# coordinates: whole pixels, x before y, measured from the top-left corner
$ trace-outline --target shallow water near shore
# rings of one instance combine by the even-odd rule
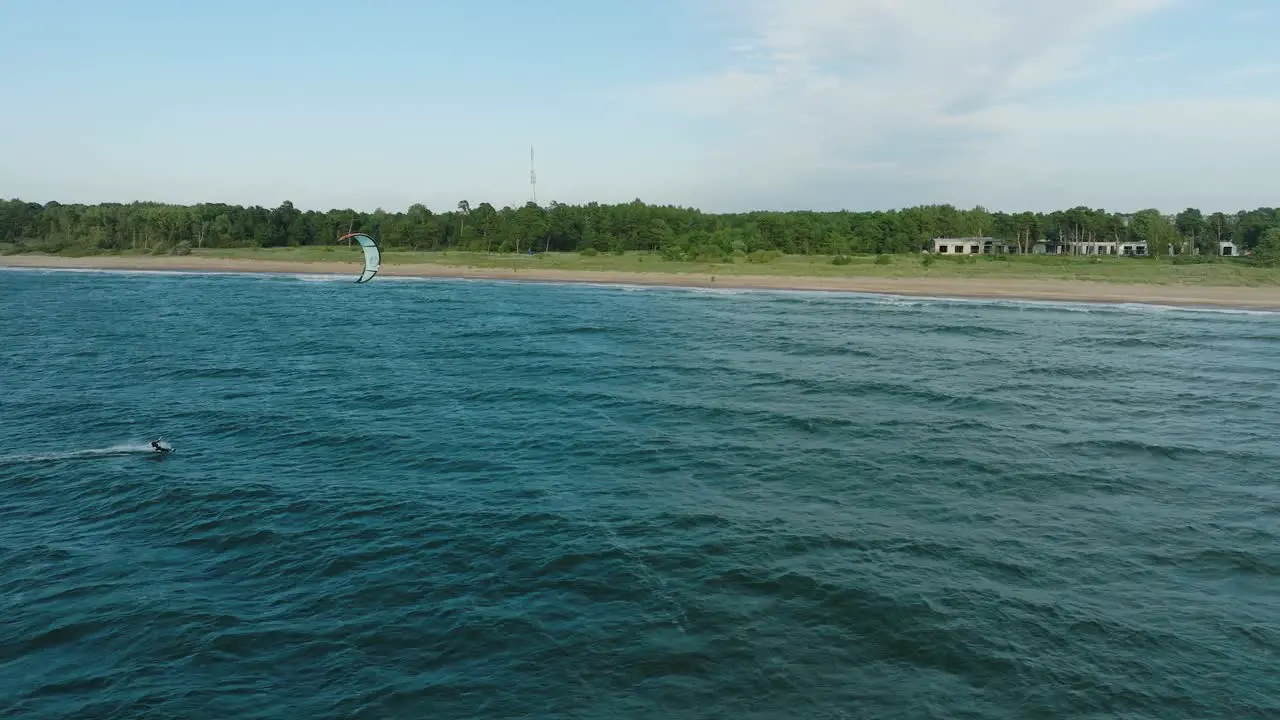
[[[1275,717],[1280,711],[1280,317],[1273,314],[1128,306],[382,278],[364,286],[322,277],[0,271],[0,716],[31,718],[448,718]],[[158,458],[144,446],[162,435],[177,452]]]

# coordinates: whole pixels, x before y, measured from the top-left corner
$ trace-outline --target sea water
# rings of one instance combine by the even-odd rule
[[[8,718],[765,718],[1280,717],[1280,316],[1164,308],[379,278],[368,285],[304,277],[0,271],[0,716]],[[171,457],[146,451],[157,436],[173,444]]]

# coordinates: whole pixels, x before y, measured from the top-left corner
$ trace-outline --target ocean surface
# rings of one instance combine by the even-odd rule
[[[1162,308],[382,278],[364,286],[312,277],[0,270],[0,718],[735,718],[1280,718],[1280,315]],[[171,457],[146,452],[157,436],[173,444]]]

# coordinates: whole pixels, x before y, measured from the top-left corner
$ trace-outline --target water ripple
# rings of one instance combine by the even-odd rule
[[[707,717],[1274,717],[1280,714],[1280,598],[1279,368],[1277,316],[1120,306],[440,281],[380,281],[364,286],[285,277],[0,272],[0,378],[0,716],[25,718],[106,717]],[[170,458],[149,454],[145,441],[163,435],[178,449]]]

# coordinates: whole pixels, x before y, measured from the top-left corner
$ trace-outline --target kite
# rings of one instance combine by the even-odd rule
[[[353,240],[359,244],[363,252],[364,260],[364,268],[356,282],[361,283],[371,280],[378,272],[380,268],[380,249],[372,237],[364,233],[357,232],[347,234],[339,238],[339,242],[346,240]]]

